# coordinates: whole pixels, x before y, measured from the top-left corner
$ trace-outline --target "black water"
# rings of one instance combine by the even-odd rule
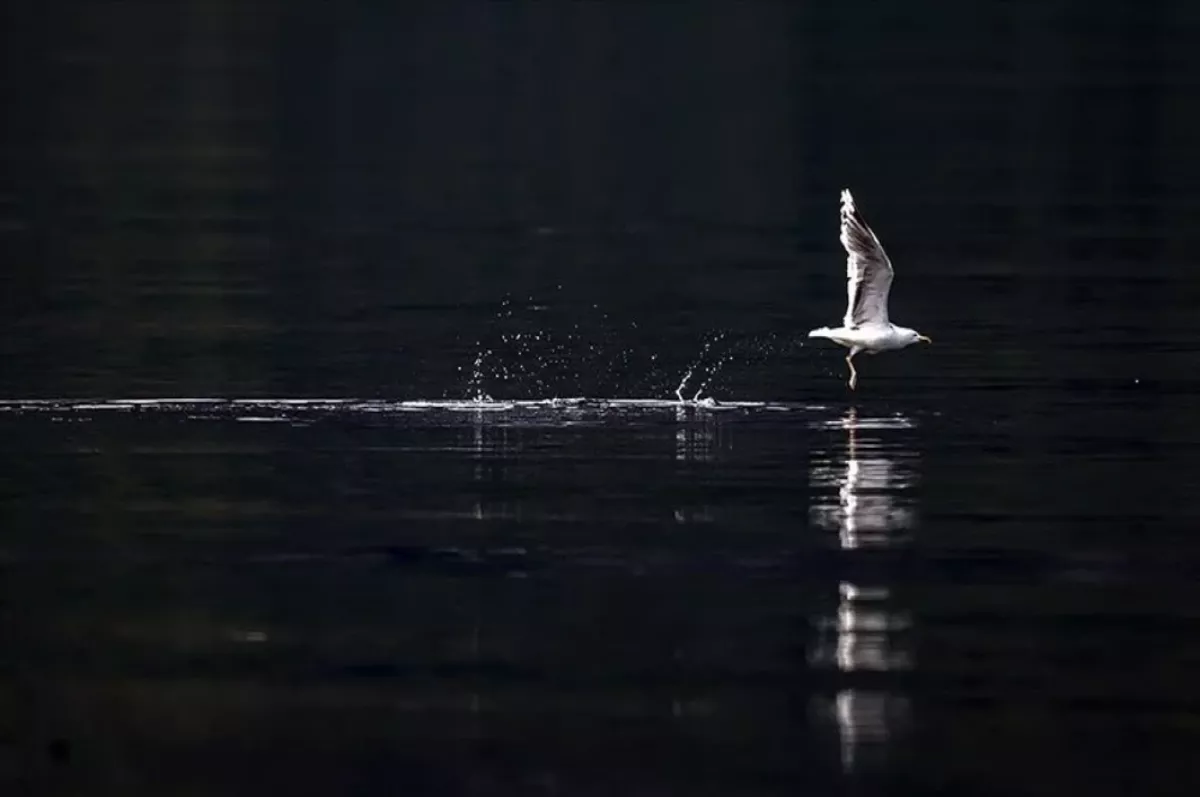
[[[344,3],[202,0],[156,3],[10,3],[0,34],[0,634],[0,795],[205,795],[1194,795],[1200,788],[1200,491],[1196,491],[1200,384],[1195,11],[1187,2],[877,3]],[[934,345],[859,360],[859,391],[848,392],[841,350],[803,336],[840,318],[846,293],[835,202],[847,185],[897,265],[892,318],[933,337]]]
[[[1083,312],[1099,321],[1092,350],[1082,329],[973,323],[935,331],[935,346],[864,361],[862,395],[849,395],[836,351],[788,345],[761,365],[763,385],[806,370],[787,396],[716,394],[716,403],[679,404],[664,395],[614,399],[96,399],[12,401],[0,405],[5,461],[2,561],[5,696],[0,752],[3,775],[33,793],[326,793],[519,794],[1046,793],[1185,793],[1200,696],[1193,673],[1200,656],[1200,548],[1193,539],[1200,502],[1185,475],[1199,445],[1188,378],[1168,368],[1187,352],[1183,328],[1121,346],[1115,330],[1141,316],[1095,297]],[[503,393],[503,378],[466,376],[463,392]],[[1021,365],[1038,356],[1062,371],[1052,375]],[[1177,298],[1195,287],[1182,281],[1163,293]]]

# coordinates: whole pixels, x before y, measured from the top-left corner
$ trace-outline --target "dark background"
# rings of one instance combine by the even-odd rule
[[[1194,304],[1173,305],[1154,287],[1104,282],[1103,278],[1170,280],[1193,275],[1200,193],[1198,7],[1186,2],[635,3],[581,2],[190,2],[8,3],[4,28],[2,224],[4,395],[363,395],[459,397],[469,392],[462,373],[494,328],[501,300],[547,306],[552,315],[520,322],[556,330],[608,313],[609,328],[590,330],[677,360],[663,383],[564,384],[564,393],[665,391],[713,329],[790,334],[834,321],[842,311],[842,255],[836,239],[837,191],[851,186],[900,270],[893,315],[951,345],[962,314],[1006,329],[1052,317],[1080,322],[1089,294],[1128,295],[1144,325],[1190,323]],[[996,278],[965,307],[953,303],[965,275]],[[1000,286],[1020,293],[1021,317],[989,301]],[[770,395],[793,395],[805,369],[770,387]]]
[[[782,794],[786,793],[1195,794],[1200,618],[1196,415],[1200,220],[1200,4],[1185,2],[354,2],[183,0],[175,2],[10,2],[0,23],[4,113],[0,197],[0,792],[19,794]],[[848,394],[841,351],[803,336],[842,317],[846,291],[836,203],[848,186],[897,266],[891,318],[934,337],[934,345],[860,360],[859,391]],[[413,406],[404,400],[565,397],[668,398],[690,369],[717,399],[777,402],[762,412],[666,406]],[[885,624],[857,642],[896,657],[880,669],[838,669],[843,580],[883,590],[861,613]],[[125,398],[261,398],[251,404],[126,403]],[[265,398],[377,398],[370,404],[285,404]]]

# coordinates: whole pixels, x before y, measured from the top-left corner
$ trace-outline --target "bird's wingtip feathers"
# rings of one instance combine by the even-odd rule
[[[841,202],[844,207],[847,206],[853,207],[854,203],[854,200],[850,190],[847,187],[841,190]]]

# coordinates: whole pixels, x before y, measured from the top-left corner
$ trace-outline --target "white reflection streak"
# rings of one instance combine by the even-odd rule
[[[474,482],[482,482],[484,477],[483,454],[484,449],[483,412],[477,409],[473,415],[472,429],[473,433],[472,442],[472,450],[474,461]],[[481,495],[477,493],[472,514],[475,520],[484,520],[483,504]]]
[[[897,493],[911,486],[911,481],[877,445],[871,447],[869,456],[861,456],[858,450],[857,432],[859,424],[855,410],[851,409],[840,425],[847,430],[846,460],[844,472],[839,473],[831,464],[822,475],[825,482],[836,480],[840,483],[838,491],[839,503],[835,506],[817,506],[816,520],[819,525],[838,529],[841,547],[846,550],[872,546],[893,546],[897,541],[899,530],[911,528],[913,521],[912,510],[896,503]]]
[[[813,469],[814,486],[838,484],[837,504],[813,504],[812,513],[816,525],[837,530],[840,548],[845,552],[896,545],[913,522],[913,510],[898,503],[912,483],[903,467],[885,455],[886,449],[876,441],[866,449],[871,456],[861,456],[858,436],[861,425],[853,408],[839,423],[847,432],[844,469],[839,469],[833,456]],[[823,636],[832,631],[834,643],[821,639],[812,658],[816,666],[833,666],[845,674],[866,671],[885,672],[909,669],[912,665],[911,653],[896,642],[900,634],[912,624],[909,614],[896,608],[887,584],[864,584],[846,580],[839,583],[837,616],[817,620]],[[880,689],[844,688],[837,692],[830,712],[837,726],[842,766],[847,773],[857,769],[861,752],[869,746],[880,747],[894,734],[893,724],[908,713],[907,699]]]
[[[713,461],[717,440],[717,425],[714,416],[710,413],[699,414],[696,410],[679,405],[675,410],[675,419],[677,423],[675,438],[675,456],[678,461]]]
[[[503,457],[511,452],[513,445],[508,427],[497,421],[493,413],[480,409],[472,412],[472,434],[470,444],[471,455],[474,462],[473,479],[479,485],[491,478],[507,476],[502,462]],[[520,516],[520,506],[501,503],[489,502],[486,507],[481,490],[477,493],[471,506],[470,517],[476,520],[516,517]]]
[[[714,452],[718,438],[717,422],[711,413],[706,413],[701,417],[696,409],[678,405],[674,410],[677,426],[675,434],[675,457],[678,462],[712,462],[715,458]],[[680,523],[711,522],[712,518],[710,508],[706,505],[677,507],[674,511],[675,522]]]
[[[894,726],[906,720],[910,710],[908,699],[880,690],[845,689],[838,692],[835,699],[835,714],[839,732],[842,770],[848,773],[856,770],[860,752],[869,745],[880,746],[894,735]]]

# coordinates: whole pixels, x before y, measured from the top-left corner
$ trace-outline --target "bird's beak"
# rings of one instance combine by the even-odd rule
[[[917,339],[919,343],[920,342],[928,343],[932,344],[932,339],[926,336],[922,335],[918,335]]]

